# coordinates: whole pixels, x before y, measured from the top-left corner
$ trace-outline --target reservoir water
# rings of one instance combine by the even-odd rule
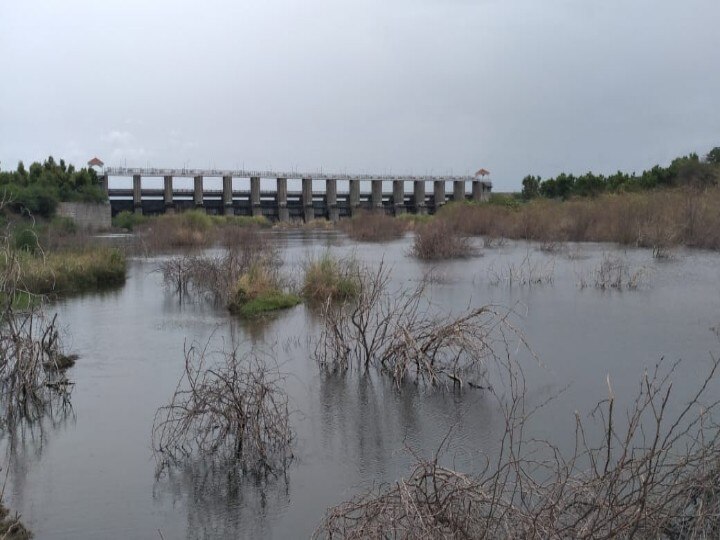
[[[116,291],[70,299],[51,306],[58,311],[68,349],[81,357],[68,374],[75,383],[70,414],[56,414],[39,428],[3,438],[6,505],[20,513],[37,539],[218,538],[307,538],[328,508],[378,484],[407,475],[412,451],[431,456],[451,429],[447,452],[456,467],[469,472],[495,449],[504,424],[493,399],[481,390],[434,389],[410,384],[398,389],[382,377],[355,372],[343,377],[322,376],[311,355],[320,323],[316,313],[302,305],[260,321],[240,321],[222,309],[201,301],[182,303],[164,287],[157,269],[158,258],[131,259],[126,286]],[[642,371],[662,359],[683,361],[673,377],[677,408],[706,372],[713,354],[720,354],[715,328],[720,322],[720,254],[700,251],[679,251],[669,260],[653,259],[651,250],[621,250],[613,246],[590,244],[567,246],[563,252],[546,253],[536,244],[510,242],[475,257],[429,265],[408,257],[410,238],[383,244],[355,244],[336,232],[270,232],[267,240],[277,243],[284,260],[283,271],[297,281],[304,261],[327,249],[340,256],[352,255],[369,266],[389,266],[394,287],[414,287],[429,271],[434,276],[426,291],[439,314],[491,303],[514,312],[512,319],[538,358],[536,362],[521,346],[516,349],[528,367],[527,398],[536,404],[558,395],[534,420],[533,431],[562,445],[572,437],[574,411],[588,414],[595,403],[606,396],[609,376],[616,396],[633,397]],[[285,478],[259,485],[249,480],[234,483],[196,465],[156,478],[151,446],[151,427],[156,409],[168,403],[184,368],[183,346],[210,341],[210,349],[257,348],[274,356],[280,364],[292,411],[291,423],[296,435],[293,460]],[[607,256],[618,258],[643,276],[636,290],[601,290],[593,287],[593,273]],[[509,278],[527,264],[546,282],[530,285]]]

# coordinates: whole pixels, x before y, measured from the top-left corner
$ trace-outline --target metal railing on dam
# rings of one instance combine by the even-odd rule
[[[426,176],[359,174],[332,174],[320,172],[291,172],[239,170],[162,169],[154,168],[106,168],[101,175],[104,187],[110,199],[113,216],[124,210],[148,214],[156,214],[194,208],[205,209],[208,213],[219,214],[262,216],[283,221],[294,219],[310,220],[320,218],[334,220],[364,211],[381,211],[395,216],[407,212],[419,214],[433,213],[448,201],[487,200],[492,188],[492,182],[471,176]],[[132,177],[132,188],[110,188],[109,177]],[[173,178],[193,178],[193,189],[178,189],[173,186]],[[163,178],[163,188],[142,188],[142,178]],[[222,179],[222,189],[207,189],[203,183],[206,178]],[[288,191],[288,179],[301,181],[301,191]],[[261,179],[276,181],[274,190],[261,190]],[[324,181],[324,191],[313,191],[313,181]],[[338,191],[338,181],[347,185],[347,191]],[[370,191],[361,192],[361,183],[370,184]],[[382,186],[386,183],[392,185],[392,190],[385,192]],[[426,185],[429,181],[432,185],[431,193],[426,193]],[[407,192],[404,185],[412,182],[412,191]],[[449,182],[452,186],[451,193],[445,188]],[[238,189],[242,183],[249,189]],[[468,193],[467,184],[473,186]]]

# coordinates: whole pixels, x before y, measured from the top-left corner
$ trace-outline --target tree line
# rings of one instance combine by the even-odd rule
[[[15,171],[0,171],[0,194],[7,202],[7,207],[18,213],[46,217],[50,217],[54,214],[59,202],[102,202],[108,199],[102,187],[100,178],[92,168],[75,169],[74,165],[66,164],[63,158],[57,163],[51,155],[43,163],[35,162],[28,168],[20,161]]]
[[[539,197],[564,200],[574,196],[586,197],[598,195],[602,193],[646,190],[658,187],[666,187],[686,185],[702,187],[718,184],[720,179],[720,147],[715,147],[702,159],[695,153],[674,159],[668,167],[657,165],[639,174],[634,173],[630,174],[619,171],[607,176],[590,172],[579,176],[563,173],[553,178],[543,179],[539,176],[527,175],[522,182],[522,198],[527,200]]]

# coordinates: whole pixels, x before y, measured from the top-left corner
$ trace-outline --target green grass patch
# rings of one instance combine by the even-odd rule
[[[232,302],[229,307],[230,311],[243,317],[251,318],[259,316],[266,313],[293,307],[301,303],[302,299],[297,295],[277,290],[274,291],[269,291],[245,302],[239,303]]]
[[[300,303],[302,299],[297,295],[284,290],[276,271],[272,267],[257,262],[251,266],[247,272],[240,276],[233,296],[228,305],[229,311],[244,317],[254,317],[264,313],[292,307]]]

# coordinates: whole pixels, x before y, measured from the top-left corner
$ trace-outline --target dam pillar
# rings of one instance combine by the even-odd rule
[[[326,207],[328,219],[333,222],[339,221],[339,211],[337,201],[337,179],[326,179]]]
[[[477,179],[472,182],[472,197],[473,201],[477,202],[481,202],[483,199],[483,183]]]
[[[196,207],[203,207],[203,176],[194,176],[194,203]]]
[[[223,205],[223,215],[231,215],[234,213],[233,209],[232,176],[227,176],[227,175],[222,178],[223,193],[222,197]]]
[[[165,211],[167,213],[171,213],[174,211],[173,190],[173,176],[164,176],[163,181],[163,195]]]
[[[260,196],[260,177],[250,177],[251,192],[250,197],[251,209],[251,213],[253,217],[262,215],[261,201]]]
[[[373,212],[380,211],[382,210],[382,180],[371,180],[371,204]]]
[[[287,203],[287,178],[277,178],[276,200],[278,209],[278,218],[280,222],[285,222],[289,221],[289,211]]]
[[[413,201],[414,203],[415,213],[421,215],[425,215],[427,212],[425,201],[426,194],[425,191],[425,180],[415,180],[414,183]]]
[[[399,215],[404,214],[406,210],[404,200],[404,180],[393,180],[393,203],[394,213],[396,216]]]
[[[472,185],[472,197],[474,201],[479,202],[485,201],[489,200],[491,189],[491,183],[483,181],[475,180]]]
[[[142,214],[142,203],[141,180],[141,175],[133,175],[133,207],[135,213]]]
[[[455,180],[453,183],[453,202],[465,202],[465,182],[463,181]]]
[[[314,212],[312,192],[312,178],[302,178],[302,201],[304,217],[304,220],[306,223],[314,219]]]
[[[100,185],[102,190],[106,197],[109,195],[109,178],[107,174],[103,174],[105,175],[100,176]]]
[[[434,207],[435,211],[445,204],[445,180],[434,180]]]
[[[360,204],[360,181],[357,179],[350,179],[349,182],[349,211],[351,216],[357,215]]]

